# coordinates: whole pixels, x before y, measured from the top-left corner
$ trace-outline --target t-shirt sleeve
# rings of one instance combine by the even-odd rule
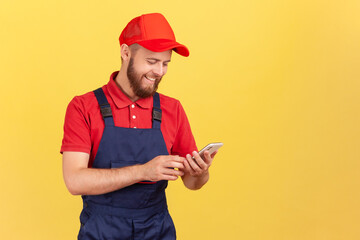
[[[83,103],[79,97],[74,97],[67,107],[65,118],[64,127],[64,134],[61,148],[60,152],[69,151],[84,152],[90,154],[91,148],[91,139],[89,121],[85,113],[85,108]]]
[[[184,157],[187,155],[185,154],[190,154],[194,151],[197,151],[197,148],[195,140],[193,135],[191,129],[189,122],[183,107],[182,106],[180,102],[178,102],[177,111],[178,122],[177,127],[177,133],[172,147],[172,151],[171,151],[173,155],[178,155]]]

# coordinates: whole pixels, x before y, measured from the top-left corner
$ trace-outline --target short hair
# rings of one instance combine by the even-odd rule
[[[135,43],[129,46],[129,47],[132,53],[133,54],[134,54],[139,50],[141,46],[139,44]]]
[[[141,46],[139,44],[135,43],[129,46],[130,52],[132,53],[133,57],[138,50],[139,50]],[[121,56],[121,62],[123,62],[123,58]]]

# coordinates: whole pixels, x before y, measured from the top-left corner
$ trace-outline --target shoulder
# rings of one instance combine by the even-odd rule
[[[93,116],[97,116],[101,112],[99,110],[100,108],[94,93],[93,91],[80,95],[76,96],[72,99],[68,105],[66,112],[66,118],[69,119],[83,119],[88,123],[86,124],[90,124],[90,120]]]
[[[68,108],[76,109],[84,113],[88,112],[92,110],[96,110],[99,108],[97,100],[93,91],[91,91],[84,94],[75,96],[70,102],[68,106]],[[107,95],[107,91],[105,90],[104,89],[105,95]]]
[[[167,96],[163,94],[159,93],[161,106],[163,108],[172,108],[176,107],[176,108],[181,105],[180,101],[174,98]]]
[[[162,94],[159,94],[160,98],[160,101],[163,114],[164,114],[171,118],[172,120],[181,121],[185,118],[186,118],[186,114],[184,109],[182,105],[179,100]]]

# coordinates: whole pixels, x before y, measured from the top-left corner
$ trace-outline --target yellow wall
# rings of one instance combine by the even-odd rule
[[[162,12],[174,28],[178,40],[190,47],[190,58],[184,58],[174,54],[167,76],[163,79],[160,92],[180,99],[188,115],[199,148],[211,141],[221,141],[225,143],[211,168],[211,179],[207,186],[197,192],[186,190],[179,181],[171,183],[168,189],[170,210],[177,227],[179,239],[248,239],[253,240],[360,239],[360,109],[360,4],[359,0],[339,1],[300,0],[292,1],[240,1],[236,0],[212,1],[124,1],[114,0],[96,1],[2,0],[0,4],[0,109],[1,113],[0,166],[0,235],[2,239],[75,239],[79,226],[78,216],[81,209],[81,199],[68,194],[62,179],[60,148],[63,122],[66,106],[73,96],[82,94],[107,83],[109,74],[120,67],[118,35],[129,20],[143,13]]]

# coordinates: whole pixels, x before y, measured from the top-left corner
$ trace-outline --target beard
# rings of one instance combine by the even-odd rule
[[[130,86],[134,92],[136,96],[140,97],[141,98],[146,98],[151,96],[157,91],[158,87],[159,84],[162,78],[156,78],[155,83],[151,86],[146,87],[142,87],[142,78],[146,76],[140,74],[136,71],[134,67],[133,58],[130,58],[129,64],[127,70],[127,76],[129,80],[130,84]]]

